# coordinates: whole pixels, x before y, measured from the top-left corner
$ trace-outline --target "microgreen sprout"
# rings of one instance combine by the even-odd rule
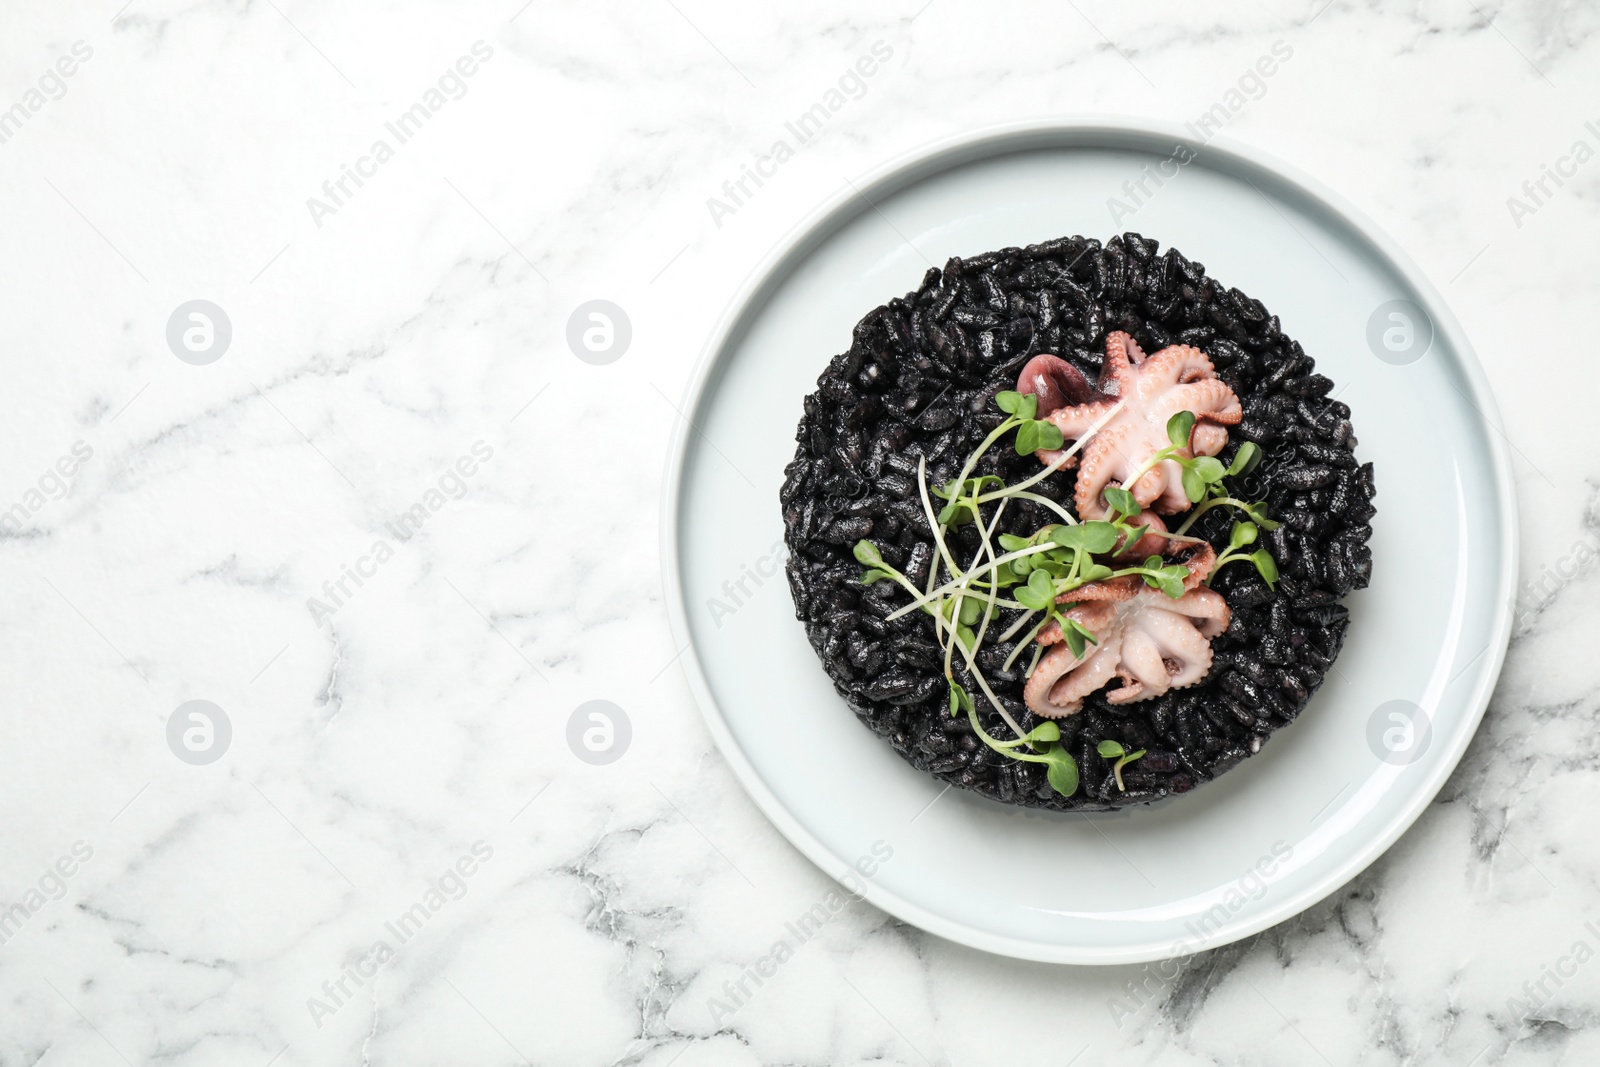
[[[1014,391],[1002,391],[995,396],[996,406],[1011,416],[1018,424],[1014,447],[1018,455],[1026,455],[1041,450],[1053,451],[1062,448],[1064,439],[1060,429],[1053,423],[1047,420],[1036,419],[1038,397],[1034,394],[1024,394]]]
[[[1105,759],[1114,760],[1113,773],[1119,792],[1126,792],[1122,776],[1123,767],[1147,754],[1143,749],[1129,753],[1119,742],[1112,740],[1102,740],[1097,746],[1097,753]]]
[[[1252,562],[1269,588],[1275,588],[1278,577],[1276,563],[1270,552],[1264,546],[1253,551],[1245,551],[1249,546],[1256,543],[1258,536],[1258,526],[1249,520],[1237,520],[1230,533],[1229,546],[1218,558],[1206,580],[1209,586],[1210,579],[1229,563],[1244,560]]]
[[[923,590],[887,561],[873,541],[861,540],[853,548],[865,585],[890,580],[910,593],[912,602],[888,614],[889,622],[917,609],[932,617],[942,650],[951,716],[965,712],[977,736],[989,748],[1012,759],[1045,764],[1049,785],[1064,797],[1072,797],[1079,785],[1078,765],[1060,741],[1060,728],[1049,720],[1025,732],[990,687],[975,658],[1001,608],[1020,612],[997,640],[1017,642],[1001,668],[1009,672],[1023,648],[1035,647],[1026,675],[1031,676],[1043,648],[1033,641],[1053,621],[1076,658],[1097,642],[1095,634],[1071,616],[1072,592],[1087,583],[1134,575],[1172,599],[1182,598],[1190,570],[1159,555],[1117,566],[1114,557],[1153,532],[1174,541],[1200,541],[1185,534],[1197,515],[1211,506],[1230,505],[1250,518],[1235,528],[1235,538],[1216,564],[1250,558],[1270,584],[1276,580],[1276,567],[1267,551],[1241,552],[1256,539],[1256,528],[1274,529],[1263,504],[1250,505],[1227,496],[1222,479],[1248,470],[1260,457],[1255,445],[1246,441],[1228,467],[1215,457],[1185,457],[1196,416],[1180,411],[1166,425],[1171,446],[1160,450],[1124,483],[1104,489],[1108,518],[1081,522],[1057,502],[1027,490],[1062,467],[1123,406],[1119,400],[1067,448],[1058,426],[1037,416],[1038,396],[1003,390],[994,401],[1006,416],[965,462],[955,479],[930,487],[925,456],[919,460],[917,484],[923,512],[932,531],[935,549]],[[1182,467],[1185,495],[1199,505],[1179,531],[1167,533],[1136,523],[1143,510],[1130,490],[1137,478],[1167,458]],[[1060,452],[1043,470],[1010,487],[996,474],[973,475],[985,453],[1013,431],[1016,453]],[[1025,537],[997,532],[1006,503],[1013,498],[1042,505],[1062,518]],[[978,722],[978,700],[955,678],[956,655],[984,697],[1017,736],[1004,742],[989,735]],[[945,531],[974,523],[981,547],[964,570],[955,560]],[[1145,753],[1108,755],[1105,742],[1100,754],[1120,760],[1114,769],[1121,789],[1121,767]],[[987,520],[981,507],[996,504]]]
[[[891,579],[911,591],[914,596],[919,595],[918,591],[905,575],[885,562],[877,546],[869,540],[861,540],[854,546],[853,553],[856,560],[868,568],[861,575],[862,584],[871,585],[885,579]]]

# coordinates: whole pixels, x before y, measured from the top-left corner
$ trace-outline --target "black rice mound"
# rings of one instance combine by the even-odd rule
[[[1350,408],[1329,395],[1334,385],[1261,303],[1208,277],[1203,265],[1130,231],[1105,243],[1078,235],[951,261],[927,272],[919,289],[871,311],[855,326],[849,350],[833,358],[804,404],[796,454],[780,493],[789,555],[787,573],[797,615],[836,689],[862,721],[914,766],[936,778],[1002,802],[1052,810],[1105,810],[1187,792],[1259,751],[1273,732],[1296,718],[1334,664],[1349,624],[1342,597],[1367,585],[1371,573],[1372,464],[1358,464]],[[952,717],[933,620],[920,611],[886,622],[910,597],[892,581],[863,586],[852,545],[870,537],[886,561],[924,585],[934,545],[917,489],[918,459],[926,457],[929,486],[946,483],[1003,417],[992,400],[1037,352],[1054,352],[1097,381],[1108,332],[1127,330],[1148,353],[1177,342],[1201,347],[1243,403],[1244,415],[1221,458],[1227,464],[1243,440],[1256,441],[1264,456],[1254,471],[1226,483],[1238,498],[1266,501],[1280,528],[1262,537],[1280,569],[1277,589],[1270,589],[1248,563],[1229,565],[1212,582],[1231,607],[1232,623],[1213,643],[1213,670],[1197,685],[1116,709],[1094,693],[1079,713],[1059,720],[1063,743],[1078,762],[1082,784],[1071,799],[1052,791],[1041,764],[1014,761],[989,750],[974,735],[965,714]],[[1025,730],[1040,722],[1022,702],[1026,652],[1008,673],[999,669],[1013,645],[985,643],[977,657],[991,686]],[[1036,458],[1016,455],[1007,439],[988,452],[974,474],[1000,474],[1009,484],[1039,471]],[[1025,537],[1053,519],[1044,508],[1013,499],[1000,530]],[[1103,738],[1149,754],[1124,768],[1125,793],[1117,791],[1110,762],[1094,751]],[[1236,512],[1214,507],[1190,530],[1223,550]],[[977,698],[981,725],[995,738],[1011,734],[957,659],[956,678]],[[1055,473],[1035,489],[1070,508],[1076,470]],[[970,523],[946,535],[957,559],[972,559],[979,542]],[[1003,612],[996,634],[1015,616]]]

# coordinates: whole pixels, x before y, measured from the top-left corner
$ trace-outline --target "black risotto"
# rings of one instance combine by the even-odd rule
[[[1349,406],[1328,396],[1335,386],[1260,302],[1207,276],[1203,265],[1130,231],[1107,242],[1076,236],[950,260],[942,271],[930,268],[917,290],[871,311],[855,326],[849,350],[833,358],[804,404],[797,450],[780,493],[789,555],[787,573],[797,614],[834,686],[863,722],[920,771],[999,801],[1051,810],[1104,810],[1186,792],[1260,751],[1272,732],[1295,719],[1333,666],[1349,623],[1342,596],[1369,583],[1373,465],[1358,463]],[[887,560],[920,586],[927,577],[933,538],[917,492],[918,458],[926,457],[929,485],[945,483],[1004,416],[992,401],[1035,353],[1054,352],[1097,380],[1108,332],[1129,332],[1148,353],[1179,342],[1201,347],[1243,404],[1244,415],[1221,458],[1226,463],[1246,439],[1262,448],[1262,463],[1228,483],[1238,497],[1265,502],[1281,527],[1262,536],[1281,574],[1274,591],[1248,566],[1225,567],[1212,582],[1232,610],[1230,627],[1213,641],[1214,664],[1201,683],[1116,708],[1095,692],[1079,713],[1059,720],[1062,744],[1077,760],[1082,784],[1070,799],[1051,790],[1042,765],[1006,759],[977,741],[965,714],[951,716],[934,621],[921,611],[885,621],[910,598],[891,581],[865,586],[851,546],[870,537]],[[1021,699],[1026,655],[1004,672],[1011,643],[992,643],[978,651],[987,681],[1025,730],[1040,723]],[[998,474],[1010,484],[1039,471],[1038,459],[995,447],[974,472]],[[1021,500],[1007,511],[1000,530],[1024,537],[1053,520],[1044,507]],[[1125,768],[1121,792],[1096,744],[1107,738],[1148,754]],[[1223,550],[1233,521],[1228,508],[1213,508],[1190,530]],[[1037,490],[1071,508],[1075,470],[1053,473]],[[970,556],[979,546],[970,523],[946,533],[949,543]],[[979,721],[993,737],[1010,733],[997,712],[979,699]],[[978,690],[957,656],[956,677],[970,693]]]

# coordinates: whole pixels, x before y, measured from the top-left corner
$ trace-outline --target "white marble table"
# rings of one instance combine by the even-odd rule
[[[5,612],[0,754],[0,1065],[665,1064],[1593,1064],[1600,1056],[1600,842],[1593,603],[1600,530],[1592,305],[1600,258],[1600,12],[1574,3],[1280,4],[1243,11],[1149,3],[821,5],[494,3],[200,4],[170,0],[28,6],[9,0],[0,37],[0,200],[6,381],[0,454]],[[1480,734],[1442,796],[1387,856],[1325,903],[1276,929],[1171,970],[1058,968],[987,957],[848,903],[734,1008],[729,988],[832,886],[755,811],[715,751],[683,684],[661,602],[657,532],[663,452],[684,382],[717,313],[765,250],[848,179],[936,137],[1007,119],[1100,110],[1194,122],[1222,102],[1227,134],[1311,171],[1377,219],[1419,262],[1464,320],[1499,397],[1523,510],[1523,620]],[[567,744],[573,709],[597,699],[624,709],[632,736],[620,760],[591,766]],[[570,314],[596,298],[624,309],[633,333],[619,359],[577,358],[565,339]],[[1290,55],[1261,83],[1240,79],[1275,46]],[[829,115],[798,133],[789,127],[820,102]]]

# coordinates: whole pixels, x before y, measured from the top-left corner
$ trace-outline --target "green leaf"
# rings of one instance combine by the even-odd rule
[[[1256,567],[1261,576],[1271,588],[1275,588],[1279,575],[1275,560],[1267,549],[1263,548],[1258,550],[1249,557]]]
[[[1112,523],[1097,520],[1083,523],[1077,529],[1081,531],[1081,548],[1091,553],[1102,553],[1110,551],[1114,546],[1118,538],[1117,530]]]
[[[1071,625],[1062,625],[1063,638],[1075,658],[1082,658],[1086,647],[1086,643],[1083,634]],[[1070,619],[1065,621],[1070,623]]]
[[[1224,476],[1226,472],[1220,460],[1209,456],[1203,456],[1193,459],[1192,464],[1193,468],[1206,483],[1215,483],[1220,481]]]
[[[1131,519],[1141,513],[1141,508],[1131,492],[1116,485],[1108,485],[1104,490],[1102,495],[1110,508],[1117,514],[1125,518]]]
[[[1018,551],[1030,547],[1030,540],[1006,533],[1001,533],[998,537],[999,544],[1007,552]]]
[[[1048,599],[1039,597],[1027,586],[1021,586],[1013,591],[1012,595],[1014,599],[1025,607],[1035,611],[1043,610],[1052,602]]]
[[[958,693],[959,685],[953,681],[949,683],[948,701],[950,714],[953,718],[961,708],[961,702]]]
[[[1035,571],[1042,571],[1053,579],[1058,580],[1067,578],[1071,570],[1071,564],[1063,561],[1051,554],[1046,554],[1044,558],[1038,557],[1033,557],[1033,566]]]
[[[1162,593],[1173,599],[1180,599],[1185,593],[1184,583],[1182,579],[1168,578],[1161,578],[1158,583],[1158,587]]]
[[[1125,753],[1124,748],[1117,740],[1101,740],[1097,746],[1097,753],[1104,758],[1111,759],[1122,757]]]
[[[1164,562],[1161,556],[1153,554],[1143,560],[1142,566],[1151,569],[1160,569]]]
[[[1008,390],[997,393],[995,397],[996,406],[1008,414],[1015,414],[1023,401],[1024,393]]]
[[[1037,451],[1040,447],[1039,443],[1038,424],[1032,421],[1022,423],[1016,432],[1015,449],[1019,455],[1027,455]]]
[[[1003,750],[1015,749],[1026,744],[1038,750],[1060,739],[1060,727],[1052,721],[1045,721],[1026,734],[1013,740],[995,743],[991,746]]]
[[[1019,419],[1032,420],[1036,417],[1038,401],[1037,394],[1023,394],[1015,413]]]
[[[1125,765],[1131,763],[1147,754],[1147,750],[1142,749],[1131,753],[1126,754],[1121,761]]]
[[[854,557],[859,563],[869,566],[879,565],[883,563],[880,552],[871,541],[863,539],[857,542],[853,550]]]
[[[1052,721],[1047,721],[1034,728],[1022,739],[1031,744],[1058,741],[1060,737],[1060,730],[1058,724]]]
[[[983,613],[983,606],[980,600],[973,597],[963,597],[961,601],[960,614],[960,622],[964,625],[970,627],[976,625]]]
[[[860,580],[864,585],[872,585],[878,581],[891,578],[891,574],[879,569],[874,568],[866,570],[862,575]]]
[[[1079,772],[1076,763],[1069,754],[1057,744],[1045,753],[1050,758],[1047,764],[1047,779],[1054,790],[1064,797],[1070,797],[1077,791],[1079,783]]]
[[[1246,441],[1241,445],[1226,472],[1227,476],[1234,476],[1247,473],[1252,470],[1259,463],[1261,454],[1259,447],[1253,442]]]
[[[1091,562],[1084,567],[1081,576],[1085,582],[1109,579],[1114,573],[1111,567]]]
[[[1002,488],[1006,485],[1003,479],[994,475],[984,475],[972,479],[968,479],[967,484],[971,494],[980,494],[985,490],[992,487]]]
[[[1084,527],[1080,525],[1067,526],[1062,525],[1052,528],[1050,535],[1050,540],[1060,547],[1076,550],[1081,549],[1084,545]]]
[[[1188,411],[1180,411],[1172,416],[1169,420],[1166,427],[1168,437],[1174,447],[1183,448],[1188,447],[1190,434],[1195,421],[1195,413]]]
[[[1265,500],[1252,505],[1248,512],[1251,518],[1263,529],[1270,532],[1279,528],[1282,524],[1269,518],[1267,510],[1268,504]]]
[[[1030,558],[1025,557],[1011,561],[1008,566],[1014,575],[1026,577],[1034,566]]]
[[[969,626],[963,625],[959,625],[956,629],[956,636],[962,647],[970,653],[974,651],[976,644],[976,636]]]
[[[1064,445],[1064,438],[1061,431],[1053,422],[1038,420],[1032,424],[1037,427],[1038,447],[1047,450],[1058,450]]]
[[[1236,549],[1246,546],[1255,542],[1258,537],[1258,528],[1254,523],[1247,521],[1237,521],[1233,527],[1230,534],[1229,549]]]
[[[1205,496],[1206,488],[1206,482],[1192,465],[1184,464],[1182,474],[1182,486],[1187,497],[1192,502],[1198,502]]]

